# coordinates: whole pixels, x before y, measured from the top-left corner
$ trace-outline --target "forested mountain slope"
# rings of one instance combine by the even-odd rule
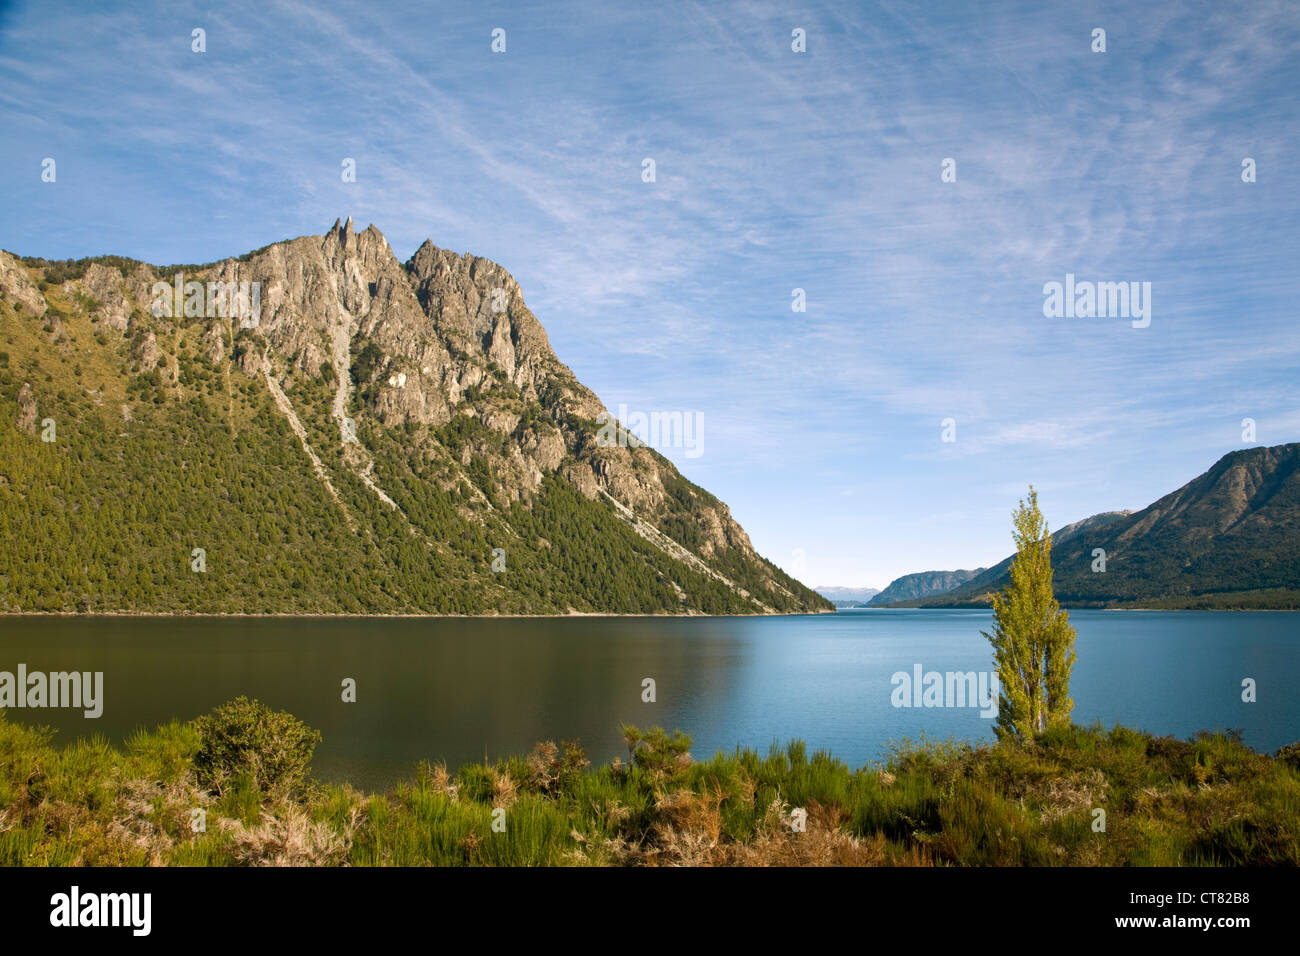
[[[493,262],[424,245],[404,264],[376,228],[355,232],[350,219],[321,236],[300,237],[211,265],[158,267],[118,257],[52,263],[0,255],[0,611],[275,613],[761,613],[828,610],[829,603],[758,555],[724,503],[690,482],[651,447],[598,441],[602,404],[557,358],[511,275]],[[213,313],[210,293],[193,304],[184,282],[258,283],[257,319]],[[160,297],[156,285],[179,277],[183,295]]]

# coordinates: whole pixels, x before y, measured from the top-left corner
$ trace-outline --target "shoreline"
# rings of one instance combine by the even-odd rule
[[[707,619],[763,619],[805,616],[821,616],[870,611],[992,611],[987,607],[942,607],[936,608],[882,607],[878,608],[851,608],[822,611],[777,612],[769,614],[713,614],[701,613],[679,614],[628,614],[613,612],[572,612],[564,614],[487,614],[475,615],[400,613],[347,614],[300,612],[250,613],[117,611],[97,612],[53,611],[0,612],[0,620],[22,618],[85,618],[230,619],[285,619],[392,620],[415,619],[438,620],[525,620],[590,618]],[[1064,611],[1093,610],[1111,612],[1248,613],[1300,613],[1298,608],[1115,608],[1075,607],[1061,606]]]
[[[1111,607],[1077,606],[1061,604],[1060,609],[1064,611],[1077,611],[1092,610],[1114,612],[1266,612],[1295,613],[1300,612],[1300,608],[1242,607],[1212,607],[1208,608],[1174,607],[1169,608],[1155,607]],[[909,606],[887,606],[868,608],[853,608],[837,609],[837,614],[841,611],[919,610],[942,611],[969,611],[976,610],[993,611],[990,605],[963,605],[959,606],[925,607]]]
[[[405,619],[458,620],[599,618],[643,618],[684,619],[707,618],[751,618],[760,619],[781,617],[826,615],[837,613],[833,611],[776,612],[769,614],[627,614],[612,612],[572,612],[564,614],[493,614],[471,615],[407,613],[342,614],[302,612],[244,613],[202,612],[142,612],[130,611],[78,612],[60,611],[38,612],[0,612],[0,620],[11,618],[152,618],[184,619],[191,618],[232,619]]]

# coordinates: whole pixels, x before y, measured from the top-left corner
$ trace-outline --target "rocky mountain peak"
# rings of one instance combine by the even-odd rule
[[[115,257],[90,263],[63,285],[57,301],[85,303],[89,346],[121,351],[98,366],[119,368],[159,389],[154,402],[188,402],[201,387],[238,429],[237,395],[275,408],[306,455],[307,466],[353,528],[376,501],[436,554],[451,546],[431,533],[457,520],[515,541],[514,548],[542,548],[535,560],[547,564],[544,541],[569,530],[547,524],[554,515],[519,526],[515,504],[531,510],[575,492],[591,529],[625,527],[656,569],[658,594],[681,593],[682,608],[702,607],[688,589],[709,589],[708,607],[755,610],[826,608],[825,601],[759,557],[725,505],[681,476],[669,461],[648,446],[599,442],[597,419],[605,407],[557,357],[515,278],[496,261],[439,248],[428,239],[402,264],[373,223],[358,233],[350,215],[322,234],[281,241],[241,257],[180,269],[162,269]],[[150,309],[158,280],[207,285],[215,280],[257,287],[256,317],[212,313],[201,295],[198,310],[164,315]],[[32,266],[0,253],[0,292],[33,321],[49,307]],[[350,483],[369,496],[362,510],[344,494]]]

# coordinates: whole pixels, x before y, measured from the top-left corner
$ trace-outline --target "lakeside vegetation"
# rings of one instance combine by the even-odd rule
[[[507,866],[594,865],[1300,865],[1300,743],[1268,756],[1247,748],[1235,733],[1202,733],[1188,742],[1119,728],[1056,726],[1028,742],[1008,738],[989,745],[900,741],[882,762],[856,770],[800,741],[694,760],[687,734],[624,727],[630,759],[592,768],[579,744],[543,742],[526,756],[450,770],[441,764],[420,763],[410,778],[383,794],[310,779],[309,763],[319,736],[292,716],[240,698],[198,719],[138,732],[117,748],[99,737],[56,745],[51,733],[0,717],[0,866],[286,865]],[[1105,810],[1105,832],[1096,830],[1097,810]]]

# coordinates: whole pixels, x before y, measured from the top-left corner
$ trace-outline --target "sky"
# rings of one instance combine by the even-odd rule
[[[1300,184],[1300,5],[1293,3],[677,3],[260,3],[0,4],[0,249],[55,259],[115,253],[159,264],[214,261],[291,237],[324,233],[339,216],[379,227],[403,261],[424,241],[496,260],[512,273],[559,356],[610,409],[699,416],[700,445],[659,448],[690,479],[725,500],[760,552],[810,585],[882,586],[903,573],[991,565],[1011,552],[1010,512],[1033,484],[1051,528],[1103,511],[1141,508],[1192,479],[1232,449],[1300,440]],[[1150,325],[1115,316],[1048,317],[1044,285],[1076,281],[1150,283]],[[55,159],[55,181],[42,180],[43,160]],[[343,182],[344,160],[355,160],[355,182]]]

